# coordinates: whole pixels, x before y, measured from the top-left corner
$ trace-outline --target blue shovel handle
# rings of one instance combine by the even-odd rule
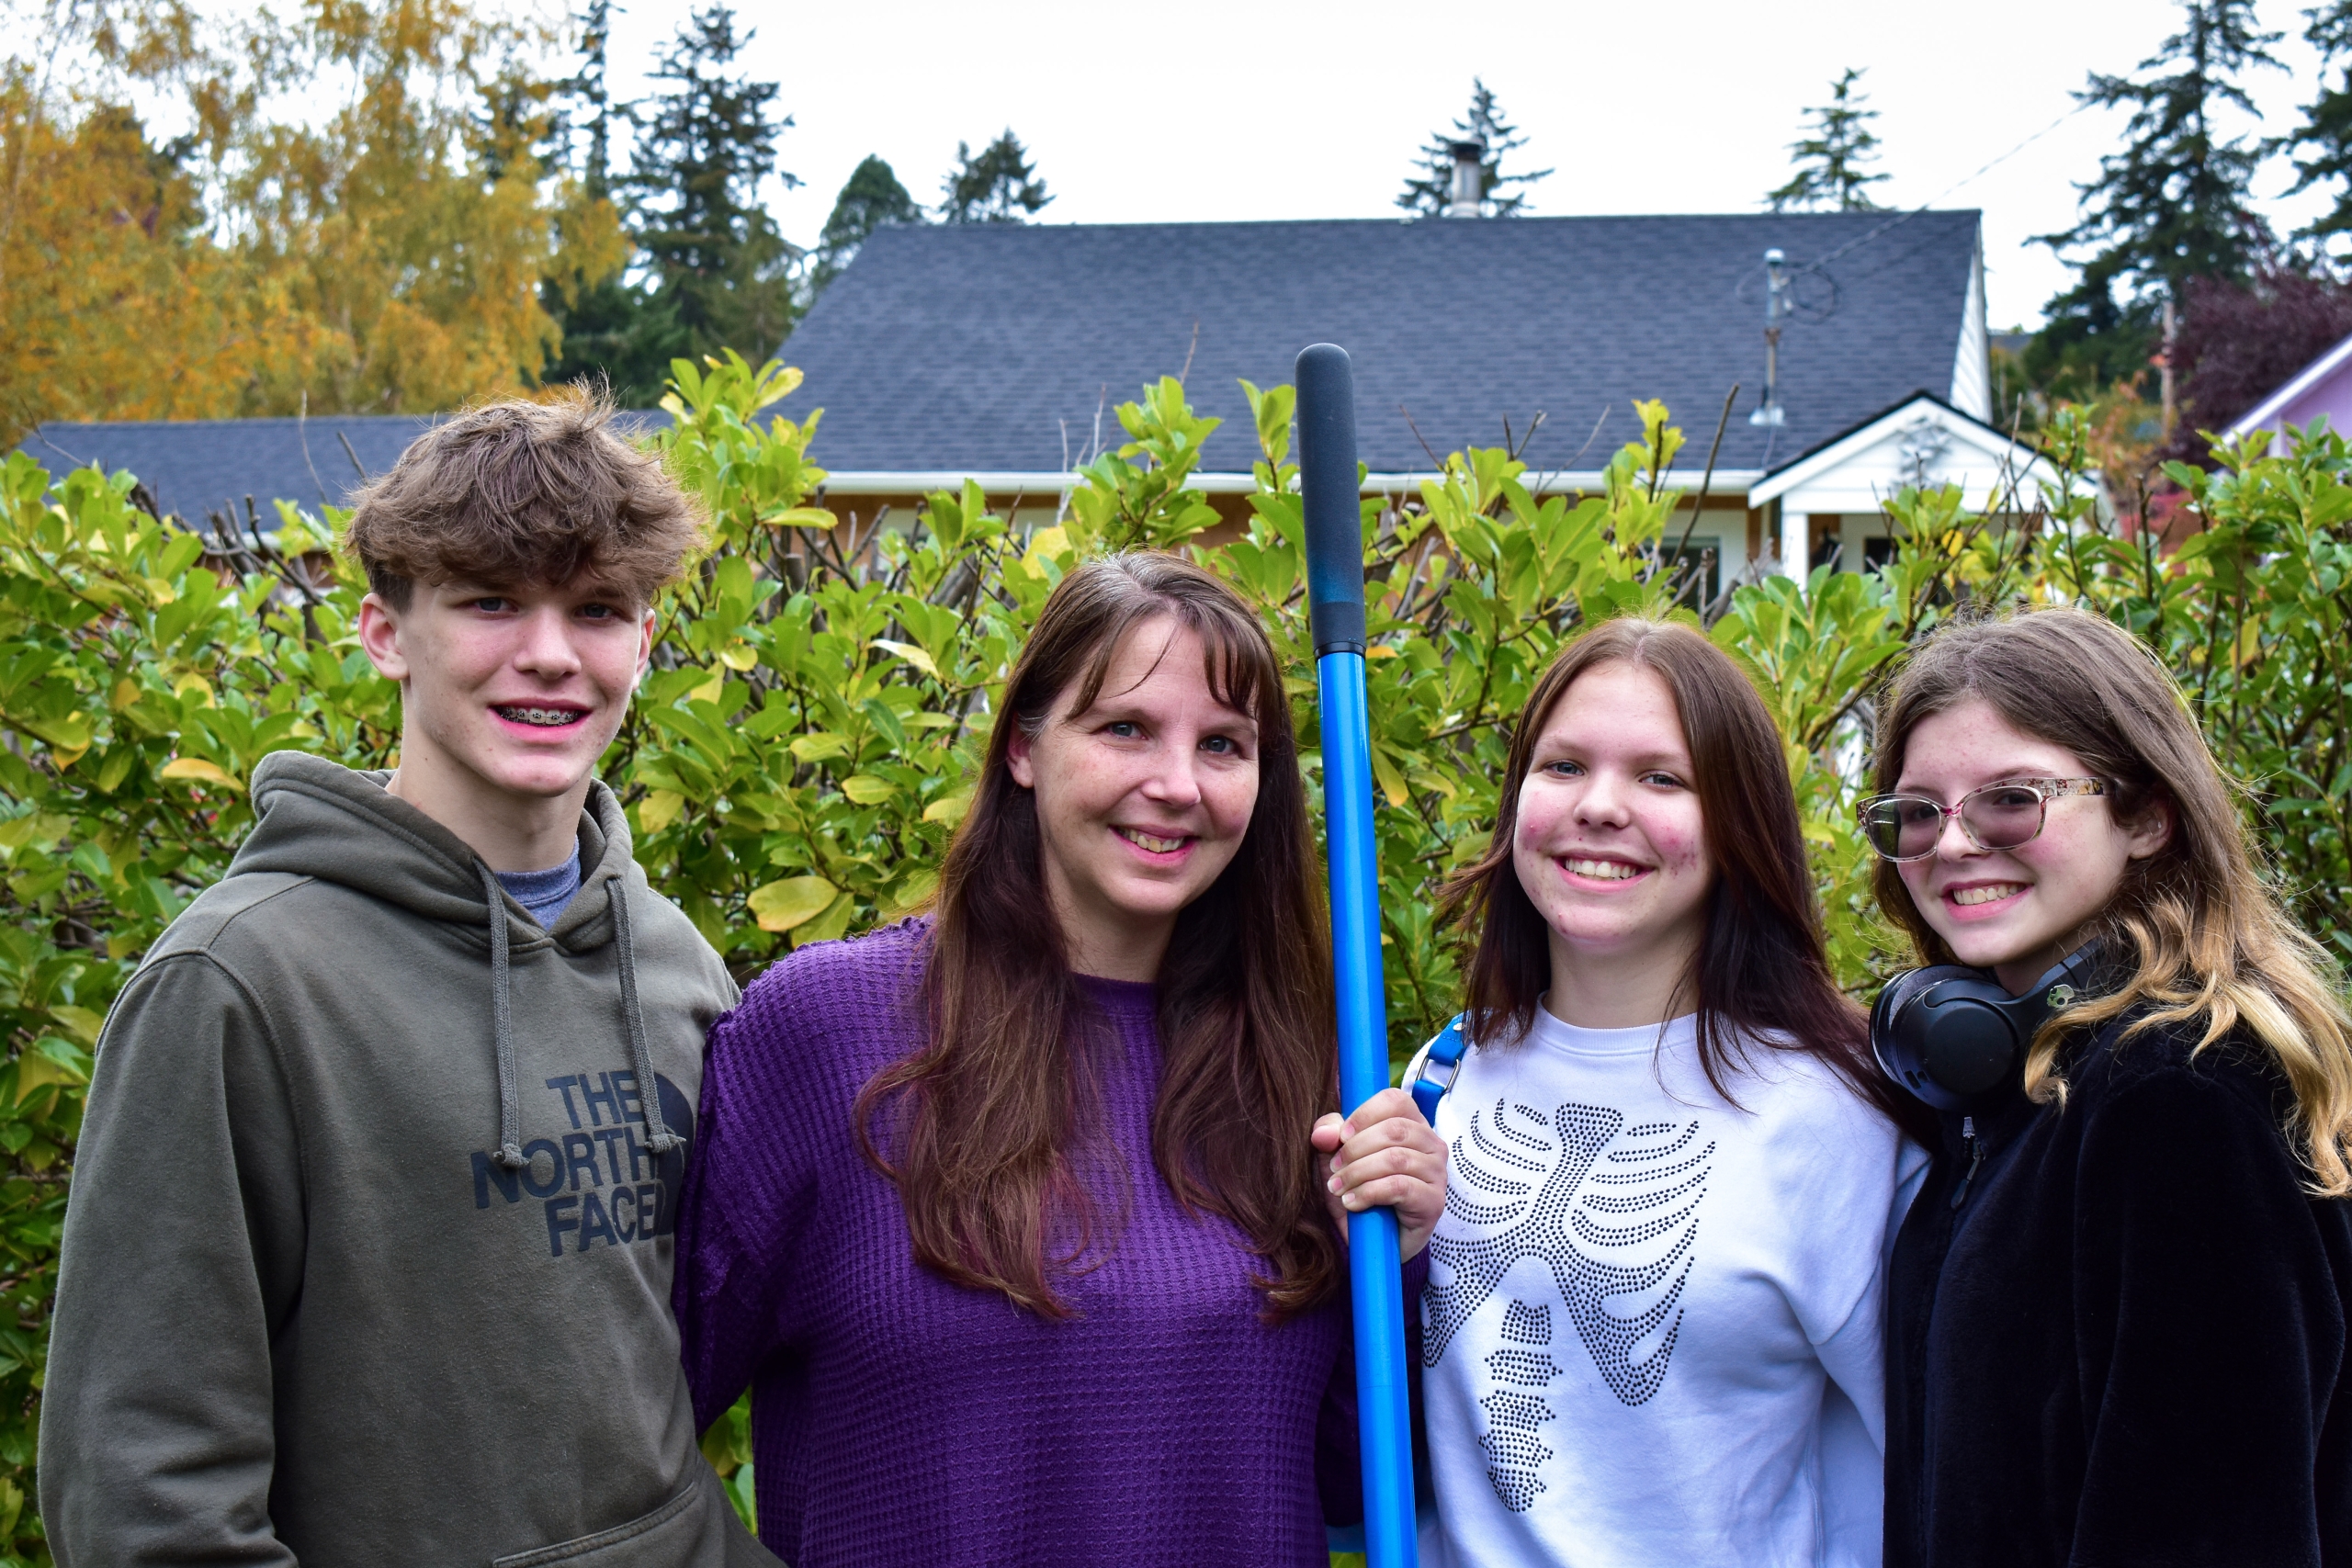
[[[1351,364],[1343,349],[1317,344],[1300,352],[1295,372],[1311,630],[1317,654],[1341,1100],[1351,1111],[1389,1085],[1365,671],[1364,578]],[[1376,1207],[1350,1216],[1349,1247],[1367,1547],[1370,1568],[1415,1568],[1414,1495],[1397,1222],[1393,1210]]]

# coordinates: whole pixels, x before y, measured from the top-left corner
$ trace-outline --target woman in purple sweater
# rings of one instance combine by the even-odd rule
[[[1228,588],[1175,558],[1134,554],[1079,568],[1055,590],[1007,685],[969,814],[945,856],[932,917],[797,952],[770,969],[713,1032],[680,1230],[675,1305],[701,1424],[751,1388],[759,1534],[795,1566],[1323,1564],[1326,1524],[1357,1517],[1354,1430],[1337,1205],[1397,1204],[1408,1252],[1419,1251],[1443,1200],[1443,1147],[1395,1090],[1363,1108],[1329,1184],[1307,1134],[1336,1097],[1329,982],[1305,798],[1278,662],[1261,627]]]

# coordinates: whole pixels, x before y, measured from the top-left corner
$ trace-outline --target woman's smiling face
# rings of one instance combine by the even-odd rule
[[[1512,858],[1521,885],[1549,928],[1555,976],[1600,960],[1618,964],[1667,964],[1679,980],[1703,935],[1708,897],[1714,880],[1688,744],[1672,691],[1657,671],[1619,660],[1598,665],[1577,678],[1556,702],[1536,739],[1517,804]]]
[[[1017,732],[1008,747],[1008,765],[1015,782],[1035,794],[1046,887],[1078,972],[1121,979],[1153,979],[1180,911],[1206,891],[1236,856],[1250,822],[1258,792],[1259,735],[1251,716],[1225,705],[1209,684],[1203,640],[1170,616],[1157,616],[1131,630],[1112,655],[1100,694],[1083,710],[1075,709],[1076,689],[1061,694],[1035,736]]]
[[[2159,807],[2136,825],[2119,824],[2105,796],[2075,796],[2049,800],[2040,835],[2012,850],[1990,852],[1974,847],[1957,821],[1946,821],[1934,853],[1897,867],[1917,909],[1962,964],[1990,969],[2014,995],[2021,992],[2084,941],[2084,930],[2113,898],[2131,862],[2157,852],[2169,837],[2169,815]],[[1928,796],[1951,807],[1972,791],[2007,781],[2091,777],[2087,766],[2067,748],[2021,733],[1984,699],[1972,696],[1917,723],[1905,743],[1897,792]]]

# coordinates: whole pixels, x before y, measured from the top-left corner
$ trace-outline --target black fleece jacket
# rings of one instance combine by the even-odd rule
[[[1973,1120],[1972,1141],[1955,1115],[1896,1243],[1888,1303],[1886,1565],[1899,1568],[2352,1568],[2352,1386],[2347,1386],[2346,1306],[2352,1300],[2352,1203],[2311,1198],[2281,1124],[2291,1098],[2266,1053],[2233,1036],[2191,1057],[2194,1033],[2151,1029],[2120,1043],[2120,1021],[2068,1053],[2066,1104],[2034,1106],[2018,1092],[2004,1109]]]

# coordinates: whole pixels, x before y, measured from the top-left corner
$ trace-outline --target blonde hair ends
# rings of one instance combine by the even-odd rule
[[[1893,681],[1881,704],[1876,788],[1892,791],[1902,771],[1908,738],[1921,721],[1973,697],[1985,702],[2017,730],[2068,749],[2113,787],[2109,801],[2119,820],[2135,821],[2153,809],[2169,813],[2172,831],[2163,850],[2130,867],[2097,933],[2134,965],[2121,988],[2054,1016],[2036,1036],[2026,1066],[2026,1088],[2037,1100],[2064,1100],[2058,1053],[2065,1035],[2143,1009],[2125,1035],[2176,1025],[2198,1029],[2198,1053],[2240,1030],[2271,1055],[2293,1092],[2288,1127],[2319,1196],[2352,1196],[2352,1027],[2339,989],[2341,975],[2324,951],[2291,921],[2260,873],[2233,791],[2192,718],[2185,696],[2147,647],[2104,618],[2075,608],[2054,608],[1948,624],[1916,652]],[[1882,861],[1875,874],[1879,904],[1932,963],[1956,961],[1912,904],[1894,865]]]

